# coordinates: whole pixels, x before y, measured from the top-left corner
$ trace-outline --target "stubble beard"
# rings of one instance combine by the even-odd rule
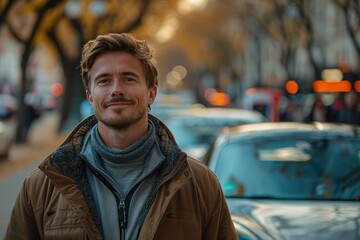
[[[147,113],[147,108],[143,108],[139,111],[135,112],[131,115],[113,118],[104,116],[96,116],[98,120],[108,127],[114,130],[118,131],[127,129],[133,125],[134,125],[140,121]]]

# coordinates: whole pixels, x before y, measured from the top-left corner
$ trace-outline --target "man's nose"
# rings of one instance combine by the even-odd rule
[[[113,83],[112,96],[122,95],[124,94],[123,90],[124,91],[123,85],[122,85],[121,81],[117,80],[116,79]]]

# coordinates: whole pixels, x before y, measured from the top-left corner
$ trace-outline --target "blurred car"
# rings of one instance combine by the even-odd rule
[[[193,96],[193,93],[184,91],[186,92],[180,92],[168,94],[161,92],[157,93],[156,101],[152,104],[151,109],[151,113],[165,122],[173,115],[180,110],[185,110],[193,108],[204,108],[205,106],[196,102],[195,96]]]
[[[267,123],[249,124],[225,129],[219,136],[206,156],[205,161],[218,178],[225,194],[232,217],[240,239],[274,239],[278,240],[287,239],[295,240],[300,239],[312,240],[353,239],[360,239],[360,128],[348,125],[321,123],[269,122]]]
[[[277,122],[280,121],[281,115],[281,106],[284,101],[284,94],[283,90],[277,88],[267,87],[254,87],[246,90],[243,99],[243,108],[245,109],[258,111],[262,113],[265,117],[271,121]]]
[[[164,122],[166,122],[175,115],[179,112],[184,111],[191,109],[205,108],[205,106],[201,104],[196,103],[190,104],[184,103],[186,104],[168,103],[165,104],[163,103],[160,104],[158,103],[151,106],[151,114],[156,116],[158,118]]]
[[[217,108],[195,108],[173,111],[171,115],[167,118],[166,123],[174,135],[176,141],[181,148],[189,155],[201,161],[202,158],[211,143],[215,138],[218,132],[222,127],[239,125],[240,124],[262,122],[267,121],[263,115],[258,112],[240,109],[230,108]]]
[[[0,94],[0,158],[5,158],[9,155],[10,148],[13,143],[15,137],[16,123],[15,115],[17,108],[17,99],[13,96],[9,94]]]

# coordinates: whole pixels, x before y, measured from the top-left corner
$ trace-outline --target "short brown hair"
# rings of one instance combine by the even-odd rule
[[[81,74],[83,83],[86,90],[90,89],[89,88],[89,72],[98,56],[104,53],[111,52],[119,51],[123,51],[127,52],[131,54],[138,59],[139,59],[143,67],[146,79],[147,86],[150,88],[158,85],[158,71],[157,69],[151,60],[152,58],[152,53],[147,44],[144,40],[138,40],[134,38],[132,34],[126,33],[110,33],[108,34],[100,35],[96,37],[96,39],[88,41],[84,46],[82,51],[81,62]]]

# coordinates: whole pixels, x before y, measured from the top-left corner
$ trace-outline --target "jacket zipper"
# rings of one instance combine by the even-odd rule
[[[88,164],[89,168],[90,168],[94,175],[94,177],[97,177],[102,183],[108,187],[110,191],[114,194],[117,203],[118,209],[119,224],[120,236],[120,240],[125,240],[127,226],[127,222],[128,216],[127,216],[130,203],[132,197],[135,191],[139,186],[142,182],[139,182],[135,185],[133,187],[130,191],[125,198],[121,198],[121,197],[113,185],[109,183],[106,179],[105,173],[96,169],[90,164]]]
[[[125,239],[125,231],[127,227],[126,207],[124,200],[120,200],[118,207],[119,213],[120,232],[120,239]]]
[[[94,168],[91,164],[87,164],[91,171],[93,172],[94,176],[98,178],[104,185],[108,187],[109,190],[114,194],[117,204],[118,208],[119,224],[120,236],[120,240],[125,240],[125,231],[127,227],[127,214],[125,201],[126,200],[121,198],[121,197],[115,189],[105,178],[105,177],[102,172]]]
[[[120,236],[120,240],[125,240],[125,236],[126,236],[125,232],[127,227],[127,214],[126,207],[127,207],[125,199],[122,199],[113,186],[104,179],[104,177],[99,174],[98,177],[110,190],[114,195],[117,203],[118,209],[119,224]]]
[[[120,231],[120,240],[125,240],[125,235],[126,237],[125,231],[127,227],[127,212],[128,204],[126,204],[126,202],[130,202],[130,198],[131,200],[133,194],[141,182],[135,185],[128,195],[127,198],[123,199],[120,196],[113,186],[109,183],[101,173],[103,171],[100,171],[94,168],[91,164],[87,164],[90,169],[93,173],[95,177],[96,177],[104,183],[110,190],[114,195],[118,206],[119,225]],[[161,185],[168,181],[170,179],[174,176],[175,176],[185,163],[185,161],[184,161],[179,165],[178,165],[176,169],[173,169],[172,173],[166,177],[164,178],[159,182],[155,192],[157,192]],[[141,221],[143,221],[145,216],[146,216],[149,209],[149,206],[151,206],[153,201],[154,201],[154,198],[152,198],[149,205],[145,208],[145,213],[142,218]]]

